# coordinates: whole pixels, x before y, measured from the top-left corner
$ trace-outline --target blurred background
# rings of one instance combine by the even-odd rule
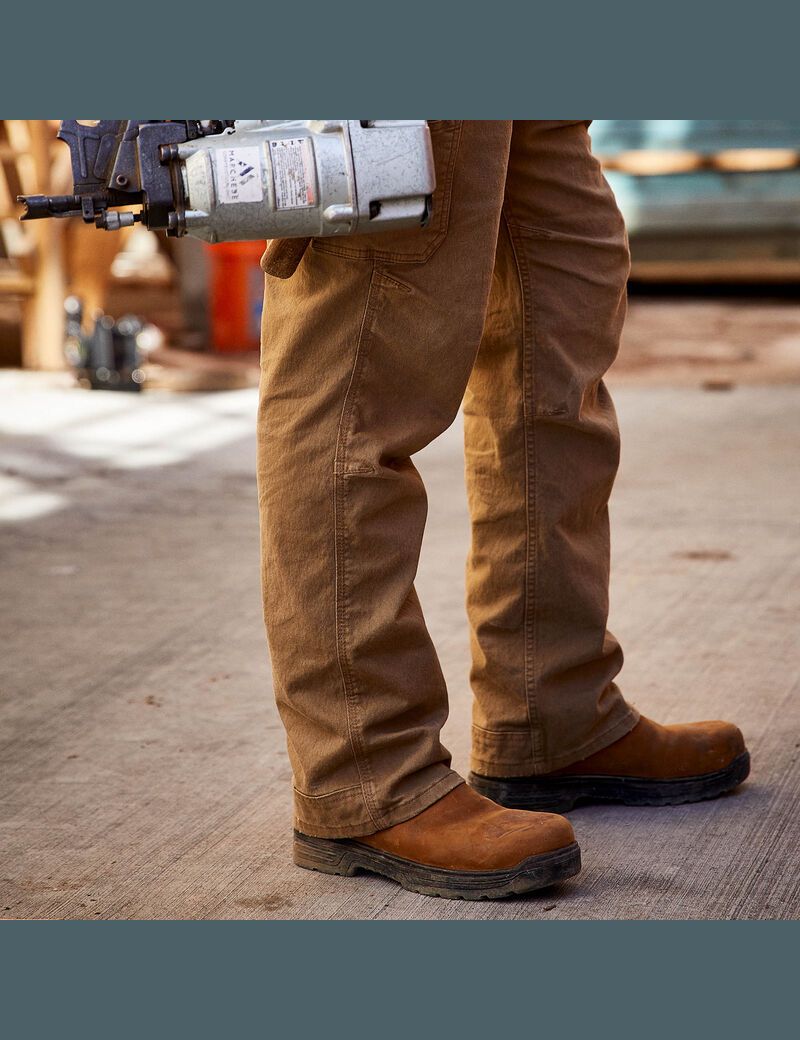
[[[633,258],[629,316],[618,361],[609,375],[623,433],[622,467],[613,498],[612,628],[628,650],[622,688],[638,707],[663,722],[732,717],[746,732],[756,768],[732,815],[726,801],[637,815],[637,828],[611,807],[581,817],[581,834],[593,863],[582,885],[551,900],[463,911],[377,883],[367,886],[291,870],[288,853],[290,776],[281,729],[272,701],[260,606],[257,503],[254,482],[262,242],[208,247],[190,238],[166,239],[136,227],[110,234],[72,220],[19,223],[16,194],[70,191],[68,148],[56,139],[57,121],[2,120],[0,130],[0,741],[5,781],[0,816],[5,851],[0,916],[66,917],[345,916],[782,917],[800,916],[800,817],[790,811],[800,787],[798,675],[800,436],[800,121],[600,120],[591,125],[592,141],[628,223]],[[452,713],[445,734],[457,768],[466,770],[469,738],[468,636],[464,612],[463,564],[469,540],[458,423],[417,458],[429,489],[431,513],[417,585],[451,692]]]
[[[794,368],[794,358],[773,340],[793,312],[800,275],[800,124],[782,121],[598,120],[591,126],[593,142],[628,224],[633,256],[634,319],[618,367],[666,366],[676,369],[686,364],[717,370],[726,379],[725,362],[743,373],[757,361],[771,369]],[[64,303],[67,299],[88,333],[101,312],[115,321],[130,315],[147,331],[139,337],[137,379],[143,386],[182,389],[249,384],[256,361],[262,293],[260,242],[208,246],[190,238],[168,239],[136,226],[107,234],[75,221],[44,221],[20,225],[17,193],[65,193],[70,187],[68,148],[54,139],[58,121],[1,120],[0,125],[0,367],[56,371],[78,361],[68,342],[76,327],[65,323]],[[660,301],[668,295],[693,316],[686,340],[665,342]],[[743,324],[766,321],[769,343],[761,342],[756,359],[742,349]],[[651,314],[657,327],[652,341],[640,326]],[[104,382],[112,388],[131,381],[112,372]],[[719,336],[722,327],[733,338],[725,350]]]

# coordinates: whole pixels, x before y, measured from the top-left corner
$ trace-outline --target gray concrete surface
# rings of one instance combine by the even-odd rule
[[[743,386],[715,394],[690,386],[617,385],[616,397],[626,446],[615,498],[612,625],[627,651],[622,687],[641,710],[663,721],[729,716],[741,724],[754,755],[753,777],[739,793],[712,803],[662,809],[582,808],[571,814],[584,851],[584,874],[558,889],[501,904],[457,903],[408,894],[380,878],[330,878],[294,868],[290,861],[289,772],[280,725],[272,702],[259,602],[253,428],[256,393],[120,396],[67,389],[63,378],[4,372],[0,374],[0,582],[0,918],[694,918],[800,917],[800,819],[796,811],[800,774],[798,506],[800,502],[800,386]],[[466,770],[469,708],[467,635],[463,604],[463,562],[468,536],[457,425],[420,457],[432,504],[418,588],[451,690],[452,710],[445,735],[458,767]]]

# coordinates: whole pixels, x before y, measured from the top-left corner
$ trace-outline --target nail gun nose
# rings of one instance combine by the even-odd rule
[[[50,196],[40,195],[17,196],[17,202],[22,203],[25,210],[19,219],[28,220],[55,217],[81,216],[81,198],[76,195]]]

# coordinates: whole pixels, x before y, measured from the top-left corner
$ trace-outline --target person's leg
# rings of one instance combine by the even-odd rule
[[[410,457],[442,432],[456,416],[481,337],[490,286],[511,133],[510,122],[434,123],[437,186],[432,223],[424,232],[317,241],[303,254],[303,244],[267,254],[266,269],[292,277],[267,279],[259,433],[259,476],[265,616],[271,649],[276,697],[286,727],[295,783],[294,862],[309,869],[348,875],[363,870],[380,873],[415,891],[458,898],[492,898],[536,889],[573,876],[580,868],[580,853],[570,824],[560,816],[502,809],[463,784],[438,737],[448,709],[444,683],[413,587],[426,512],[425,490]]]
[[[468,604],[472,629],[474,709],[472,782],[477,790],[509,807],[563,811],[579,800],[608,800],[639,804],[666,804],[714,796],[737,785],[747,776],[749,760],[740,731],[732,724],[715,722],[663,727],[642,717],[624,701],[614,681],[623,661],[619,646],[607,630],[609,562],[608,499],[617,468],[619,441],[614,409],[602,377],[616,356],[625,309],[629,257],[623,221],[591,149],[586,123],[585,122],[514,122],[502,227],[485,332],[465,402],[467,478],[474,534],[468,573]]]
[[[332,838],[371,834],[413,817],[461,783],[438,736],[448,710],[444,682],[413,586],[426,514],[426,492],[410,457],[445,430],[456,416],[480,340],[491,280],[511,132],[510,121],[433,123],[437,184],[432,223],[427,230],[314,241],[290,279],[267,276],[258,438],[264,603],[276,697],[286,729],[295,786],[296,828],[305,834]]]
[[[624,314],[629,259],[625,229],[613,197],[591,152],[585,123],[530,121],[514,123],[504,212],[485,333],[465,401],[465,441],[472,535],[468,574],[468,602],[473,648],[472,686],[475,694],[472,769],[485,775],[508,776],[549,772],[616,740],[637,723],[637,713],[625,703],[614,681],[623,661],[619,645],[607,631],[609,560],[608,499],[618,464],[619,441],[614,408],[602,377],[616,356]]]

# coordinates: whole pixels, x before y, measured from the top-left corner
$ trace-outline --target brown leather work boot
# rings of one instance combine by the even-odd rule
[[[569,821],[554,814],[522,812],[501,808],[462,783],[416,817],[366,837],[342,839],[317,838],[294,831],[294,860],[299,866],[324,872],[351,876],[362,870],[386,876],[410,891],[449,898],[492,899],[536,890],[573,876],[580,871],[580,851]]]
[[[738,786],[749,775],[750,761],[741,731],[730,723],[714,721],[664,726],[642,717],[633,729],[613,744],[570,766],[543,775],[505,778],[488,777],[472,773],[469,781],[477,791],[502,805],[518,809],[554,812],[568,811],[578,802],[614,802],[629,805],[668,805],[714,798]]]

